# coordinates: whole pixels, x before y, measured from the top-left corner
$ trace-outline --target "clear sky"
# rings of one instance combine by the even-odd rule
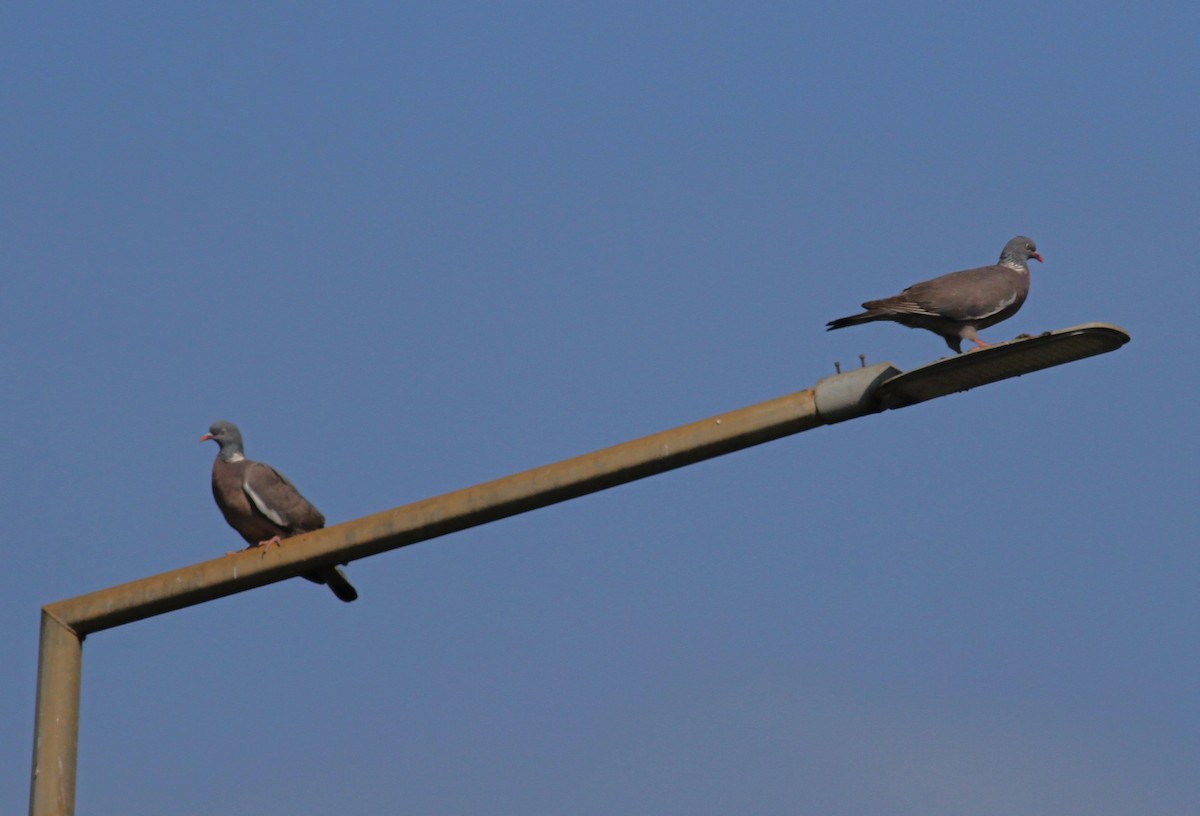
[[[0,813],[22,813],[27,799],[40,605],[222,555],[240,545],[208,493],[214,445],[197,441],[216,418],[239,423],[250,455],[278,466],[336,523],[799,390],[859,356],[909,369],[948,353],[937,336],[884,323],[826,334],[823,323],[929,276],[989,263],[1016,233],[1035,237],[1043,254],[1026,307],[985,339],[1106,320],[1134,337],[1118,352],[912,408],[822,429],[547,509],[349,565],[362,599],[350,606],[297,579],[90,637],[86,643],[78,793],[80,814],[822,814],[1193,814],[1200,810],[1200,624],[1195,324],[1200,175],[1200,7],[1192,3],[407,3],[267,4],[8,4],[0,15],[3,295],[0,299],[4,430],[0,655]]]

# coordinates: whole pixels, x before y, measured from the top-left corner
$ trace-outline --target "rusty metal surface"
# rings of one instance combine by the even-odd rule
[[[70,816],[74,811],[75,787],[77,761],[82,660],[82,637],[48,612],[43,611],[40,638],[34,750],[30,792],[30,816]]]
[[[252,549],[47,605],[43,610],[43,633],[39,660],[38,701],[30,811],[35,816],[72,816],[77,756],[82,638],[88,634],[293,577],[317,567],[343,563],[511,516],[807,430],[824,423],[817,411],[813,388],[548,465],[424,500],[286,540],[280,547]]]
[[[823,423],[816,410],[812,388],[535,469],[427,499],[286,540],[280,547],[248,550],[48,605],[45,609],[83,635],[289,578],[319,566],[343,563],[415,543],[594,492],[816,427]]]

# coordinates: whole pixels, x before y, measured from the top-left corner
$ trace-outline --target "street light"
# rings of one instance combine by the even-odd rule
[[[548,465],[423,500],[289,539],[280,547],[249,550],[43,606],[37,686],[35,736],[30,803],[30,816],[70,816],[74,812],[83,639],[89,634],[296,576],[320,567],[344,563],[532,510],[818,427],[916,403],[1116,349],[1129,340],[1129,335],[1115,326],[1092,323],[983,348],[904,372],[885,362],[824,378],[811,388]]]

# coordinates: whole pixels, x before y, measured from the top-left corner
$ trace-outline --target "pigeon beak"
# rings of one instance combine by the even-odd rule
[[[1044,262],[1042,257],[1039,253],[1035,252],[1034,252],[1031,257],[1035,258],[1038,262]]]
[[[200,439],[201,442],[209,441],[215,438],[210,434],[206,433]]]

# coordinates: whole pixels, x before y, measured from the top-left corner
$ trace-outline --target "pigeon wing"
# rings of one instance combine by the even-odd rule
[[[1004,311],[1023,298],[1028,289],[1027,276],[1024,281],[1018,271],[1001,266],[992,266],[952,273],[911,286],[896,299],[897,303],[889,304],[894,311],[928,316],[963,322],[980,321]]]
[[[243,490],[257,510],[277,525],[293,533],[298,533],[318,529],[324,526],[324,517],[297,489],[287,478],[269,465],[255,461],[247,468],[243,483]]]

